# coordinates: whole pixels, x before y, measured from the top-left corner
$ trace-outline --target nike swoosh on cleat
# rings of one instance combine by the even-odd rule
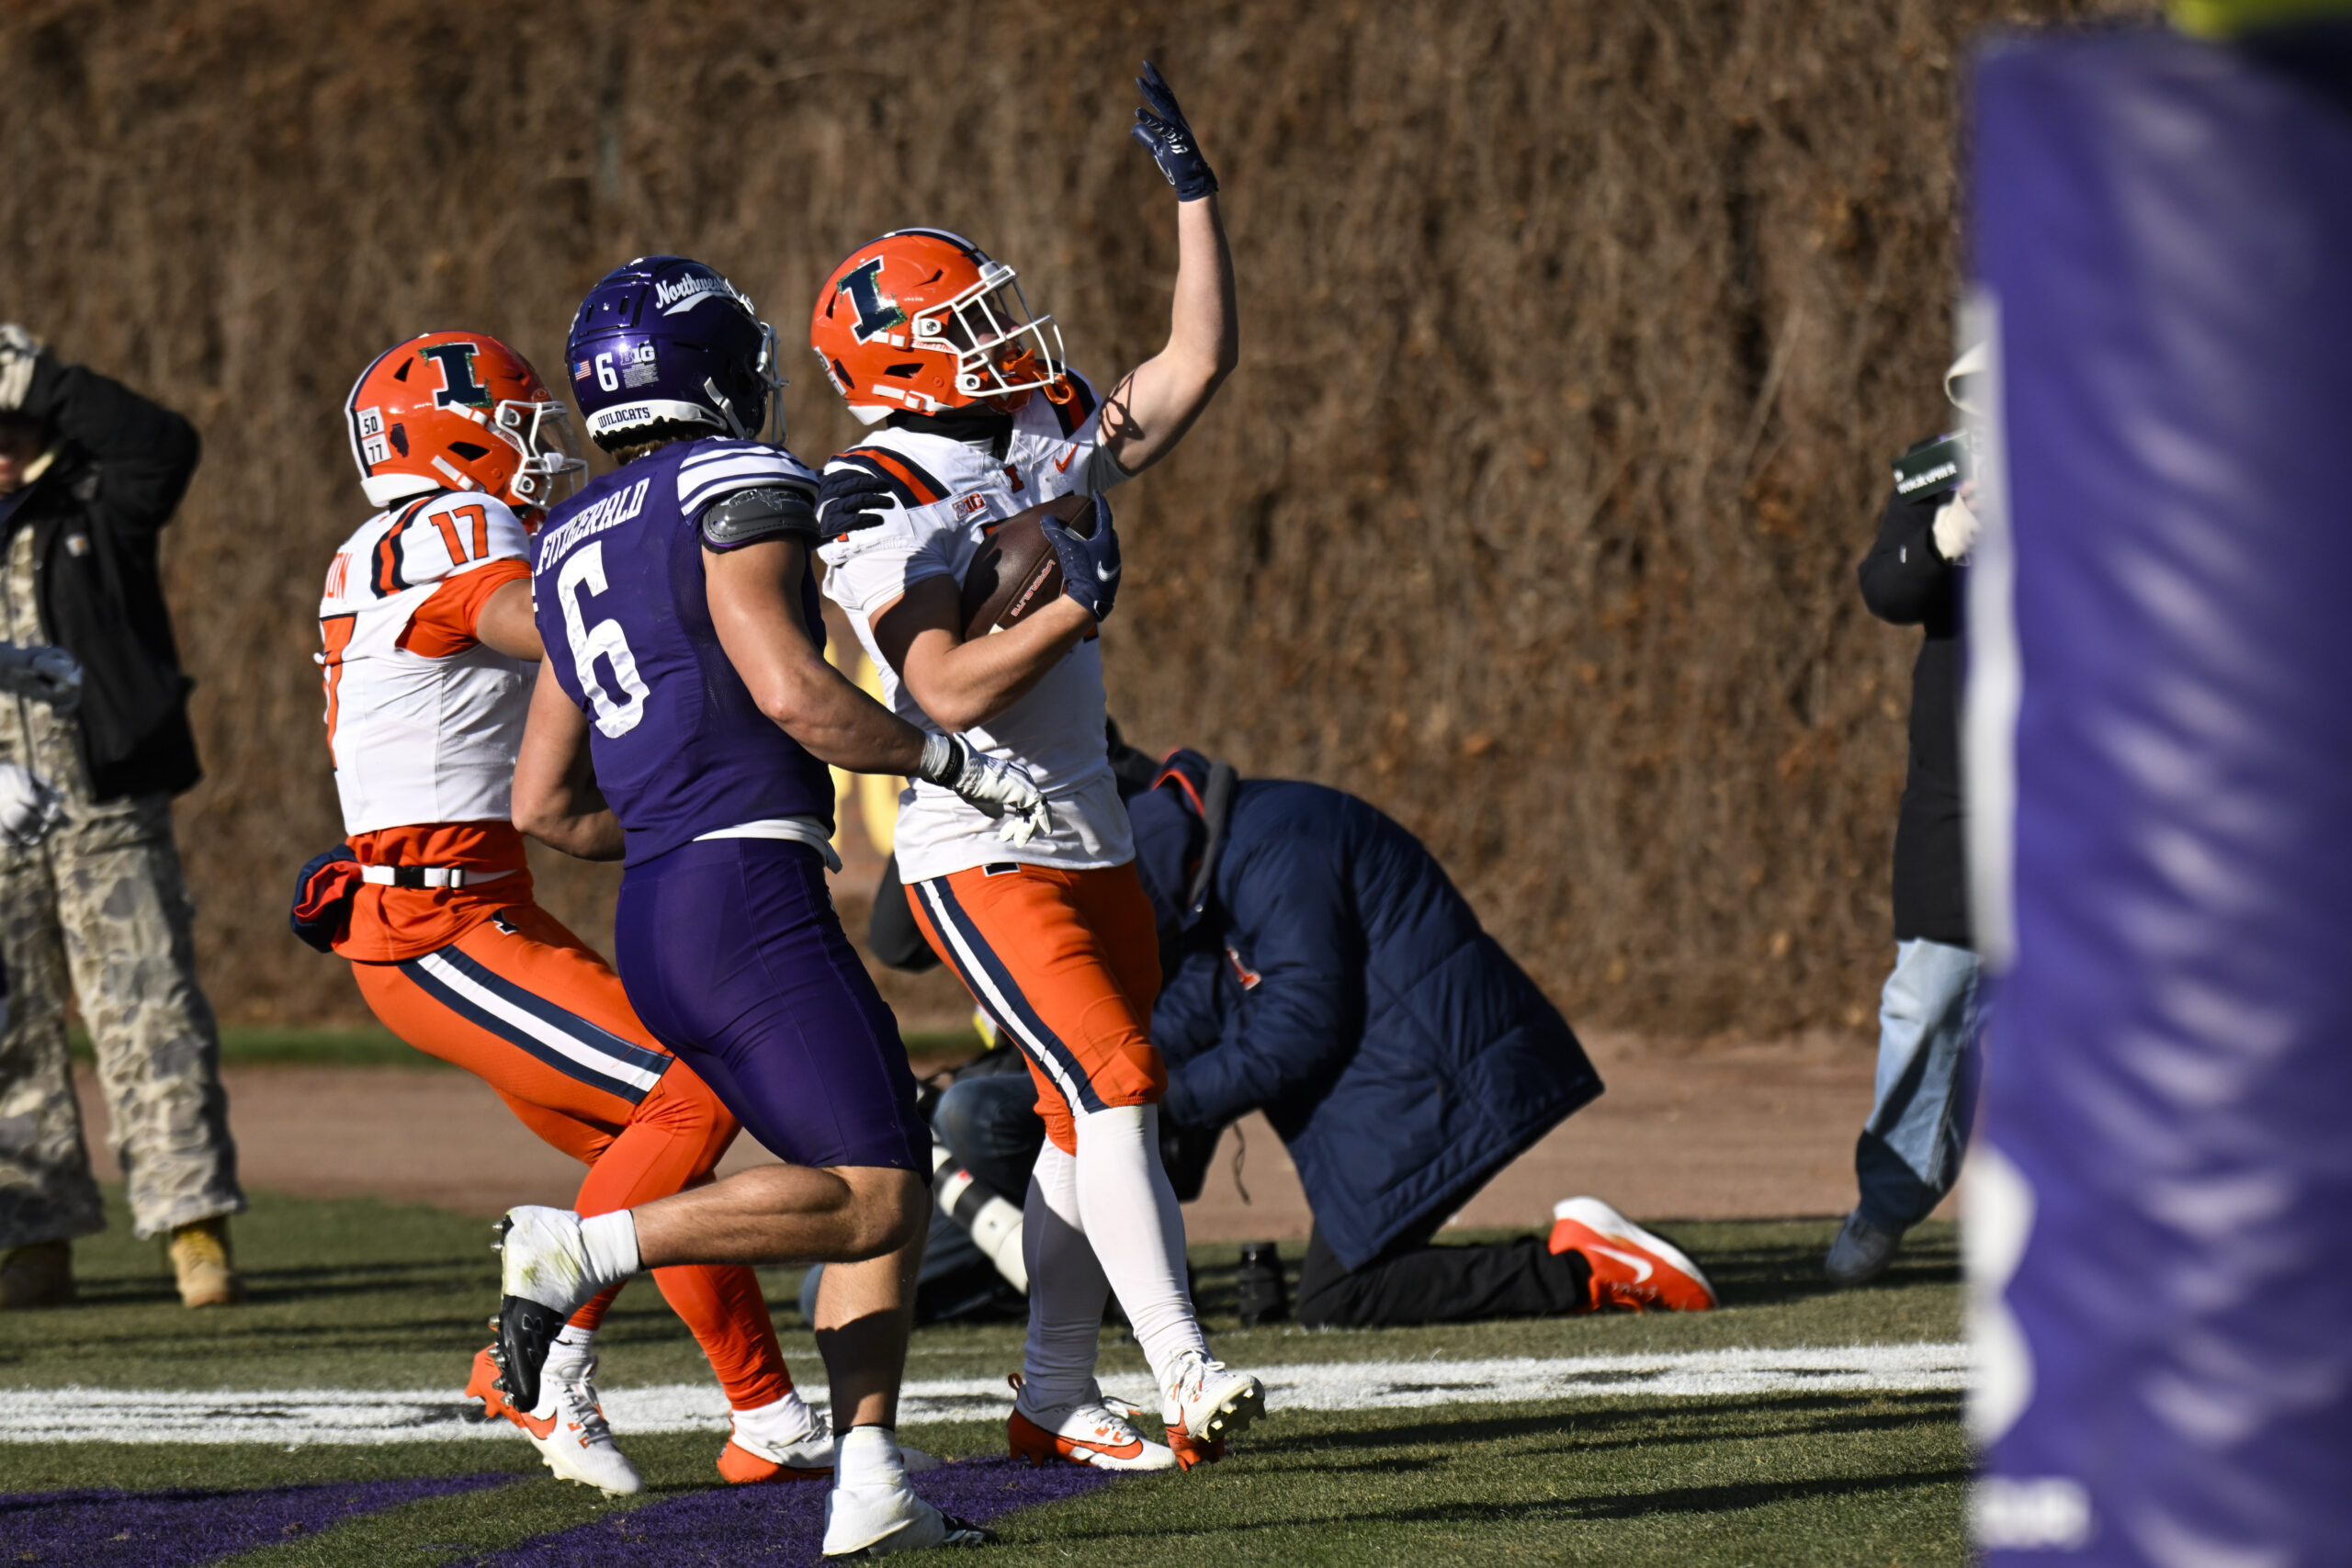
[[[1637,1270],[1634,1283],[1646,1282],[1654,1271],[1654,1265],[1646,1258],[1595,1243],[1587,1245],[1587,1250],[1598,1252],[1633,1267]]]
[[[1074,1450],[1085,1450],[1119,1460],[1131,1460],[1140,1456],[1145,1450],[1141,1438],[1133,1438],[1123,1444],[1117,1446],[1080,1439],[1064,1438],[1058,1440],[1076,1457]]]

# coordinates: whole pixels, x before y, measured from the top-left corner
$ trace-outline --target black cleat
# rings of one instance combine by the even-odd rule
[[[943,1512],[941,1518],[947,1530],[946,1538],[939,1544],[945,1548],[975,1548],[997,1544],[1000,1539],[995,1532],[986,1528]]]
[[[511,1295],[503,1297],[497,1324],[498,1344],[493,1355],[502,1374],[498,1384],[511,1405],[526,1413],[537,1408],[541,1373],[553,1343],[565,1325],[569,1315],[534,1301]]]

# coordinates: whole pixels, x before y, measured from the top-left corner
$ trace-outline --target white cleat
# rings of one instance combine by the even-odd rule
[[[903,1484],[849,1487],[836,1486],[828,1494],[822,1554],[828,1560],[853,1559],[940,1548],[970,1548],[994,1544],[998,1538],[993,1532],[941,1512]]]
[[[1010,1453],[1039,1467],[1059,1461],[1116,1471],[1159,1471],[1178,1468],[1177,1455],[1168,1446],[1147,1439],[1132,1421],[1141,1412],[1122,1401],[1112,1401],[1100,1395],[1060,1406],[1032,1406],[1024,1385],[1006,1425]]]
[[[635,1467],[616,1445],[600,1407],[593,1381],[597,1362],[593,1353],[575,1353],[575,1347],[560,1345],[549,1354],[542,1377],[542,1400],[531,1416],[515,1421],[537,1450],[548,1468],[561,1479],[591,1486],[610,1496],[635,1495],[643,1490],[643,1481]]]
[[[1264,1410],[1264,1390],[1256,1377],[1228,1368],[1213,1358],[1193,1353],[1181,1359],[1176,1382],[1163,1390],[1162,1419],[1174,1448],[1180,1436],[1196,1449],[1215,1450],[1200,1455],[1203,1460],[1220,1456],[1224,1440],[1242,1430]],[[1200,1458],[1183,1464],[1188,1469]],[[1179,1451],[1180,1463],[1186,1456]]]

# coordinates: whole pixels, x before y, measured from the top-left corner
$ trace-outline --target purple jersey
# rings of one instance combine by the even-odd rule
[[[833,794],[828,770],[759,710],[720,645],[708,614],[698,514],[713,502],[745,488],[785,488],[814,496],[815,476],[786,451],[757,443],[713,438],[673,444],[599,479],[551,513],[537,537],[534,582],[536,623],[562,691],[592,719],[591,750],[597,784],[627,832],[627,862],[635,865],[714,830],[763,819],[803,816],[831,824]],[[800,586],[805,626],[820,649],[826,634],[813,573]]]

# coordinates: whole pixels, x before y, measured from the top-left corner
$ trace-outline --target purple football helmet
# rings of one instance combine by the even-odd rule
[[[706,264],[677,256],[655,255],[630,260],[604,277],[582,302],[570,332],[566,353],[573,392],[592,439],[607,450],[643,441],[663,427],[697,428],[741,439],[783,440],[776,335],[741,292]]]

